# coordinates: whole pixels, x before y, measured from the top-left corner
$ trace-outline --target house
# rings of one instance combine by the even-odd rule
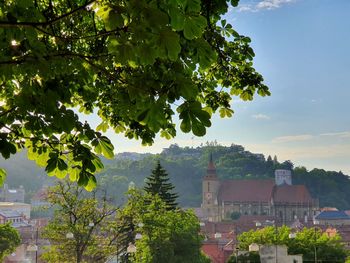
[[[261,262],[272,263],[278,262],[289,263],[301,263],[303,262],[302,257],[302,255],[289,255],[287,246],[283,245],[267,245],[259,248],[259,253]]]
[[[9,189],[8,185],[6,184],[5,183],[2,189],[0,189],[0,201],[5,202],[22,202],[23,204],[25,197],[25,190],[22,185],[17,189]]]
[[[334,211],[330,210],[332,211],[324,211],[320,212],[316,217],[315,215],[315,220],[314,220],[316,225],[326,225],[333,226],[346,225],[350,225],[350,216],[344,211]]]
[[[4,224],[10,222],[14,225],[18,223],[23,222],[23,215],[16,211],[10,210],[0,210],[0,224]]]
[[[302,185],[293,185],[291,171],[287,170],[275,170],[275,179],[259,179],[249,180],[245,179],[239,180],[219,180],[212,158],[211,156],[206,173],[202,181],[202,203],[201,207],[204,221],[219,222],[225,220],[230,220],[233,214],[244,215],[261,215],[272,216],[281,224],[289,224],[293,222],[297,219],[301,219],[306,222],[313,218],[314,214],[318,209],[318,200],[312,198],[306,186]]]
[[[23,215],[24,218],[28,220],[30,219],[30,214],[31,206],[30,204],[15,202],[0,202],[0,211],[15,211],[22,215]]]

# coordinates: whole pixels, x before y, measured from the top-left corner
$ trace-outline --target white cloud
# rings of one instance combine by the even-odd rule
[[[288,142],[305,141],[310,140],[314,138],[314,136],[307,134],[303,134],[305,135],[295,135],[285,136],[277,137],[272,139],[272,143],[284,143]]]
[[[244,4],[240,6],[239,7],[239,11],[242,12],[256,12],[262,10],[270,10],[279,8],[286,4],[287,4],[297,1],[295,0],[263,0],[253,4]]]
[[[342,132],[337,132],[325,133],[319,135],[321,136],[330,136],[335,137],[346,138],[350,138],[350,131],[346,131]]]
[[[239,12],[254,12],[256,11],[252,5],[241,5],[243,6],[239,6]]]
[[[253,118],[261,120],[270,120],[270,117],[266,115],[262,114],[256,114],[251,116],[253,117]]]
[[[283,5],[289,3],[296,1],[294,0],[264,0],[260,2],[256,5],[257,10],[258,9],[267,9],[269,10],[279,8]]]

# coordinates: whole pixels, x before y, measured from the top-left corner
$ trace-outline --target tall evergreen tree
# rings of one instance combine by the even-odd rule
[[[176,187],[171,183],[169,182],[169,178],[167,173],[165,169],[161,166],[159,159],[156,166],[156,167],[152,172],[150,176],[146,178],[146,185],[144,188],[144,190],[152,195],[158,194],[163,201],[165,202],[169,209],[169,210],[173,210],[176,209],[177,205],[176,199],[178,198],[178,194],[174,193],[173,190]]]

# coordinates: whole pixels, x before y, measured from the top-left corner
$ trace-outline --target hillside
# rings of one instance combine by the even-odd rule
[[[279,162],[276,157],[272,158],[246,151],[243,146],[233,144],[228,147],[218,145],[214,143],[208,143],[207,145],[195,148],[183,147],[174,144],[157,155],[150,154],[124,153],[117,154],[114,160],[105,161],[105,170],[98,176],[99,186],[107,191],[108,196],[119,204],[123,203],[129,183],[133,182],[139,187],[143,187],[144,181],[154,167],[156,160],[160,159],[162,166],[166,169],[180,196],[179,201],[182,206],[199,206],[201,202],[201,181],[206,169],[210,153],[212,153],[217,169],[218,177],[227,179],[250,178],[268,178],[274,176],[274,170],[284,168],[293,170],[293,184],[306,184],[314,198],[319,198],[321,206],[334,206],[340,209],[350,209],[350,201],[350,180],[348,176],[340,172],[326,171],[322,169],[315,169],[308,171],[303,167],[293,168],[291,161]],[[21,153],[8,161],[0,160],[0,166],[8,169],[8,176],[7,183],[12,187],[25,186],[29,196],[43,185],[50,183],[51,179],[44,175],[44,170],[36,167],[34,163],[26,159],[25,153]]]
[[[308,171],[303,167],[298,167],[294,168],[292,162],[288,161],[280,162],[276,158],[266,157],[260,154],[255,154],[245,150],[241,145],[233,145],[226,147],[213,143],[197,148],[181,147],[174,145],[164,150],[161,154],[144,156],[138,160],[120,159],[109,164],[99,178],[103,186],[107,188],[109,193],[112,193],[119,197],[119,202],[123,196],[122,192],[126,191],[129,182],[133,181],[137,186],[142,187],[145,177],[149,175],[157,159],[160,159],[163,167],[167,170],[170,177],[180,195],[179,201],[182,206],[200,206],[201,200],[201,181],[206,169],[210,153],[212,153],[217,169],[218,176],[221,178],[231,179],[248,178],[273,178],[275,169],[293,169],[293,183],[306,185],[314,198],[318,198],[320,202],[320,206],[334,206],[340,209],[350,209],[350,196],[346,194],[350,191],[350,180],[348,176],[340,172],[328,171],[321,169],[315,169]]]

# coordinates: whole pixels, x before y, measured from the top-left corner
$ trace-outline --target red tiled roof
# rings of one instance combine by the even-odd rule
[[[48,190],[49,189],[45,188],[46,187],[40,189],[33,195],[32,200],[45,200],[47,198]]]
[[[308,203],[312,204],[313,200],[310,194],[307,189],[304,185],[281,185],[275,187],[274,192],[273,198],[275,203],[281,202],[285,203]]]
[[[223,249],[219,248],[217,244],[203,244],[202,246],[202,250],[204,254],[205,254],[210,258],[212,263],[223,263],[225,262],[225,258]]]
[[[265,179],[267,180],[230,180],[222,181],[219,192],[219,201],[228,201],[249,202],[269,202],[271,198],[272,191],[275,184],[273,180]]]
[[[233,231],[234,229],[235,223],[233,222],[205,222],[205,224],[202,228],[203,231],[207,233],[213,234],[217,232],[222,233],[229,233]]]

